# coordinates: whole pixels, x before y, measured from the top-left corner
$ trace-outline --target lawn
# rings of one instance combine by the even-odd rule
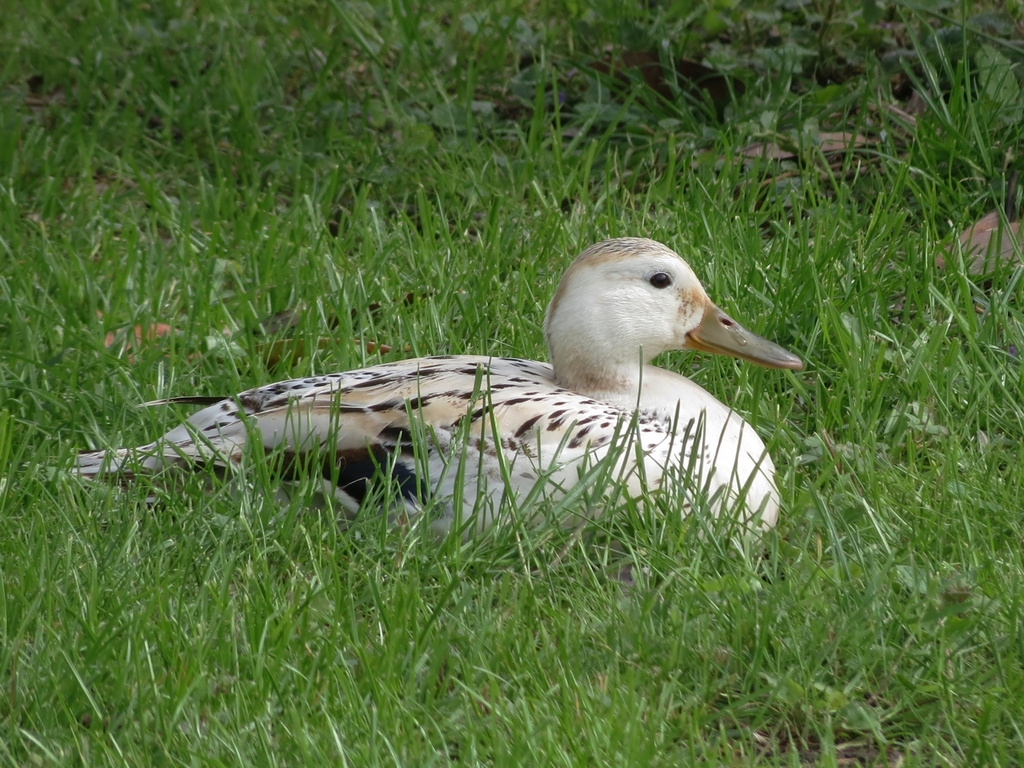
[[[698,3],[522,2],[145,2],[17,0],[0,25],[0,762],[12,765],[985,765],[1024,763],[1024,414],[1019,242],[978,270],[957,237],[992,210],[1016,220],[1024,111],[1021,34],[1012,18],[983,5],[938,3],[928,12],[881,2]],[[544,359],[543,311],[565,266],[589,243],[625,235],[659,239],[686,257],[715,301],[746,326],[796,352],[807,364],[801,373],[764,370],[730,359],[672,352],[659,362],[694,379],[753,423],[774,456],[783,506],[779,528],[742,553],[714,526],[661,505],[619,504],[582,530],[510,527],[463,539],[393,525],[369,511],[341,526],[335,509],[273,499],[274,475],[256,460],[242,489],[189,477],[176,486],[115,488],[82,482],[67,472],[77,451],[150,441],[189,413],[179,406],[140,408],[147,400],[182,395],[228,395],[263,383],[428,354],[492,354]]]

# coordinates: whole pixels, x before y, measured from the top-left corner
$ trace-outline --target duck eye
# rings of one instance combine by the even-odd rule
[[[663,272],[652,275],[649,279],[649,281],[652,286],[659,289],[663,289],[668,287],[672,284],[672,280],[671,276]]]

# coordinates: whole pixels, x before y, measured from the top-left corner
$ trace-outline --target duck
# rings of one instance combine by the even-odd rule
[[[274,457],[281,482],[293,485],[310,474],[350,517],[388,497],[386,513],[414,517],[430,509],[429,528],[442,535],[453,527],[483,530],[497,524],[506,512],[602,493],[597,483],[612,484],[642,504],[656,494],[667,494],[683,516],[700,507],[715,518],[728,513],[747,526],[765,530],[777,524],[780,504],[773,462],[759,434],[734,410],[696,383],[651,361],[669,350],[692,350],[735,357],[768,368],[801,371],[802,361],[786,349],[749,331],[713,303],[690,266],[668,246],[647,238],[616,238],[590,245],[569,265],[547,308],[543,327],[550,362],[476,355],[439,355],[378,364],[355,370],[280,381],[227,397],[183,396],[155,402],[205,406],[156,441],[133,448],[88,451],[78,455],[72,472],[85,479],[117,479],[122,483],[170,469],[229,471],[241,468],[252,450]],[[380,493],[381,483],[390,484],[391,495]]]

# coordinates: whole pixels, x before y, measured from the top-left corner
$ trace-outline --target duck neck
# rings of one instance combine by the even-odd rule
[[[607,358],[595,355],[593,350],[586,350],[587,354],[581,354],[579,350],[571,350],[567,352],[552,350],[551,359],[556,383],[562,387],[594,399],[613,403],[625,408],[635,408],[637,403],[647,370],[651,367],[641,360],[639,353],[631,362],[621,361],[614,363]],[[595,359],[602,364],[594,365]]]
[[[560,298],[558,294],[549,307],[545,325],[545,335],[556,382],[560,386],[586,396],[628,408],[636,407],[647,365],[660,350],[643,344],[632,331],[636,325],[631,306],[623,303],[596,302],[586,303],[576,293]]]

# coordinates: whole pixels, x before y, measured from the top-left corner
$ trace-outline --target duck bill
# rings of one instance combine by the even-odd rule
[[[716,306],[709,302],[698,327],[689,333],[687,347],[706,352],[736,357],[761,366],[779,369],[802,370],[803,364],[801,360],[780,346],[745,329]]]

